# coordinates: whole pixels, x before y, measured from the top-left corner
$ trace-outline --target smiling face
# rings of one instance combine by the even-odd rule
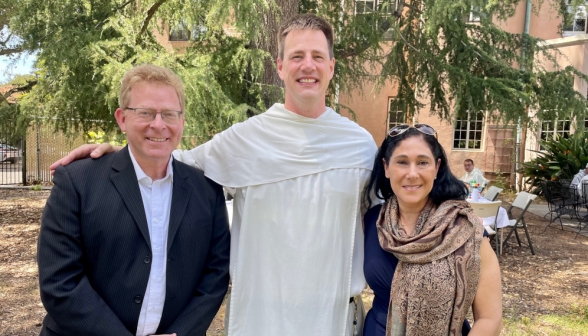
[[[162,165],[167,165],[172,151],[177,147],[181,139],[184,126],[184,119],[183,114],[177,124],[169,125],[163,121],[159,113],[152,122],[141,122],[132,110],[124,110],[120,108],[115,111],[115,117],[119,126],[123,132],[126,132],[128,144],[135,158],[144,171],[147,165],[155,164]],[[157,113],[166,110],[182,111],[177,92],[172,86],[160,83],[138,82],[131,88],[131,97],[128,106],[124,107],[156,109]]]
[[[290,31],[284,40],[284,59],[278,58],[277,65],[280,78],[285,82],[285,107],[292,112],[312,117],[323,112],[325,108],[325,97],[329,82],[333,78],[335,59],[329,57],[328,42],[323,32],[319,30],[306,29]]]
[[[405,209],[412,208],[419,210],[425,206],[434,183],[440,164],[440,159],[435,160],[433,153],[427,143],[423,140],[422,136],[411,136],[401,141],[392,153],[388,163],[384,162],[385,176],[389,178],[392,190],[396,196],[400,207]]]

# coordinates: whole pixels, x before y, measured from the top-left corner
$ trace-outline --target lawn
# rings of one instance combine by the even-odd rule
[[[547,335],[560,336],[577,335],[588,335],[588,305],[581,306],[573,306],[559,315],[554,314],[540,315],[533,318],[525,317],[504,319],[504,325],[502,335]]]
[[[503,335],[588,335],[588,238],[581,236],[575,239],[575,234],[552,225],[544,232],[548,221],[530,213],[526,218],[537,254],[533,257],[527,247],[519,247],[512,242],[504,249],[505,253],[499,258],[502,274],[504,321]],[[45,311],[39,299],[36,258],[36,245],[41,214],[48,195],[48,191],[13,190],[0,189],[0,335],[38,335]],[[208,335],[223,336],[224,305],[210,327]],[[372,294],[368,288],[362,295],[367,307],[371,306]]]

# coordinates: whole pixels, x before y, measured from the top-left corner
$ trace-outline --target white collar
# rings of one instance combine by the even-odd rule
[[[130,156],[132,162],[136,173],[137,179],[139,182],[143,179],[147,178],[150,185],[153,182],[151,178],[144,173],[144,172],[136,160],[131,150],[130,146],[127,146]],[[170,153],[170,160],[169,158],[166,174],[161,180],[167,179],[169,177],[173,180],[173,176],[172,157]]]

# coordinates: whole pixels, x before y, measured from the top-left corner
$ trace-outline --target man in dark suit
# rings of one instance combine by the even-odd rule
[[[126,73],[121,83],[120,106],[114,114],[118,124],[127,135],[128,146],[121,151],[98,159],[85,159],[57,169],[54,176],[54,185],[43,214],[38,246],[39,277],[42,302],[47,312],[40,335],[178,335],[204,335],[221,304],[228,287],[229,246],[230,242],[226,207],[221,187],[205,177],[201,171],[174,160],[170,153],[179,145],[184,125],[185,97],[181,80],[169,70],[151,65],[135,67]]]

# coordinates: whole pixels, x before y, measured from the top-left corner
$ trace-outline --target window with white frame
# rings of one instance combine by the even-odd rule
[[[387,122],[388,126],[388,130],[400,124],[405,124],[406,122],[406,114],[404,111],[398,110],[392,108],[392,103],[395,99],[394,97],[390,97],[389,99],[388,106],[388,120]]]
[[[170,30],[169,41],[188,41],[192,38],[193,39],[197,39],[207,31],[207,27],[200,25],[194,25],[191,30],[188,25],[184,22],[180,22],[177,26]]]
[[[375,0],[356,0],[355,3],[355,14],[369,14],[373,13],[375,8],[378,8],[376,7],[377,1]]]
[[[370,14],[375,12],[376,10],[385,15],[392,15],[396,10],[397,5],[398,7],[397,1],[393,0],[355,0],[355,14]]]
[[[478,6],[474,6],[473,5],[472,10],[469,15],[469,21],[472,22],[479,22],[480,20],[480,9]]]
[[[169,37],[169,41],[188,41],[190,38],[190,31],[181,27],[178,26],[171,30],[170,33]]]
[[[381,17],[375,22],[371,20],[367,20],[370,22],[380,26],[379,27],[385,31],[381,40],[392,40],[393,36],[393,30],[390,26],[390,22],[388,20],[392,19],[393,14],[396,9],[396,1],[392,0],[355,0],[355,15],[368,15],[373,14],[377,11],[380,13]]]
[[[576,6],[569,5],[569,1],[566,1],[567,6],[566,15],[564,15],[563,30],[563,35],[566,36],[582,34],[586,33],[586,27],[587,9],[588,1],[584,1],[584,5],[580,5]]]
[[[557,138],[569,138],[571,131],[571,124],[570,120],[550,120],[548,121],[544,121],[541,123],[540,140],[545,141],[549,139],[552,139],[557,136]],[[539,150],[546,150],[540,141],[539,146]]]
[[[478,112],[467,112],[456,118],[454,126],[454,132],[453,149],[482,149],[482,139],[485,116],[484,112],[480,111]]]
[[[488,1],[487,0],[480,3],[472,6],[469,15],[468,21],[471,22],[480,22],[481,18],[485,18],[486,14],[484,13],[485,9],[485,7],[488,3]]]
[[[541,127],[540,139],[543,140],[552,139],[556,137],[559,138],[569,138],[571,131],[571,120],[550,120],[548,121],[543,121]]]

